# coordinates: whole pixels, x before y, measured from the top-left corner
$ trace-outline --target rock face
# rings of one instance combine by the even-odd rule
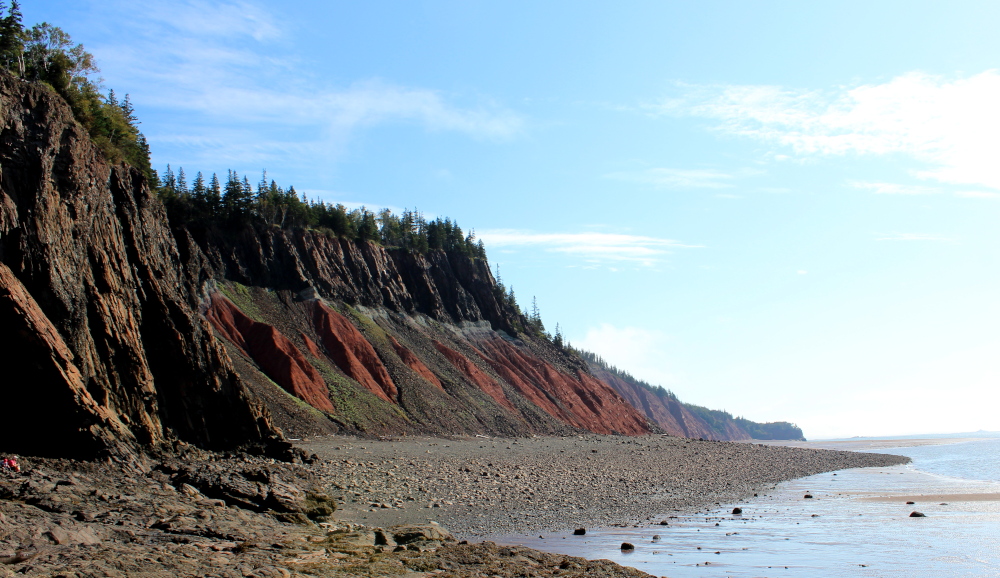
[[[7,449],[37,454],[88,457],[105,450],[125,451],[136,446],[149,447],[178,437],[207,447],[226,447],[265,440],[274,435],[264,407],[249,395],[198,311],[198,284],[183,267],[161,203],[150,192],[142,176],[124,165],[109,166],[62,100],[40,86],[26,84],[4,74],[0,76],[0,257],[3,267],[3,345],[0,349],[0,363],[9,368],[26,368],[23,382],[6,381],[18,405],[2,419]]]
[[[326,385],[322,377],[293,343],[273,326],[252,320],[227,299],[215,292],[210,298],[211,305],[205,315],[219,332],[253,358],[266,374],[287,391],[321,411],[335,412]]]
[[[317,300],[313,305],[315,328],[327,350],[338,366],[352,378],[385,401],[392,402],[396,399],[398,392],[393,381],[378,355],[372,346],[351,322],[342,315],[331,310]]]
[[[664,390],[653,391],[593,364],[590,369],[596,377],[611,387],[628,401],[631,406],[641,409],[646,417],[671,434],[682,437],[708,439],[739,440],[751,439],[751,436],[733,423],[726,430],[724,435],[720,435],[703,420],[694,414],[676,398]]]
[[[683,407],[595,371],[576,355],[527,330],[527,320],[506,300],[485,260],[438,250],[423,254],[333,237],[318,231],[249,226],[239,230],[223,227],[191,228],[172,222],[142,175],[126,166],[106,163],[63,101],[49,91],[0,74],[0,333],[0,364],[22,370],[23,380],[7,380],[6,401],[17,409],[0,423],[6,450],[40,455],[86,457],[107,454],[123,457],[179,440],[208,448],[232,448],[249,444],[277,444],[282,434],[307,435],[341,432],[381,435],[405,433],[502,435],[565,434],[582,431],[633,436],[662,431],[693,437],[709,437],[710,427]]]

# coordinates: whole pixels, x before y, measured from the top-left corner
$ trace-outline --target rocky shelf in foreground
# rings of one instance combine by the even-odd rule
[[[776,447],[658,437],[592,436],[524,439],[427,439],[390,442],[341,437],[303,441],[301,446],[320,455],[311,463],[287,463],[245,454],[222,455],[184,447],[177,453],[126,465],[22,457],[23,473],[0,472],[0,576],[224,576],[228,577],[349,576],[560,576],[635,577],[647,574],[606,561],[594,561],[474,540],[472,536],[641,521],[650,515],[748,497],[782,480],[840,468],[889,465],[907,460],[897,456]]]

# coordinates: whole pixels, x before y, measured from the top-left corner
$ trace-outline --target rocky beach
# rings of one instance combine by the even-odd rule
[[[22,473],[6,473],[0,480],[0,573],[13,576],[303,576],[645,576],[642,572],[605,561],[595,561],[481,541],[491,535],[522,533],[566,535],[577,527],[660,523],[659,517],[725,502],[747,500],[784,480],[836,469],[888,465],[907,461],[898,456],[693,440],[663,436],[592,436],[376,440],[336,436],[297,441],[303,452],[290,452],[284,461],[264,456],[210,453],[190,447],[128,465],[22,457]]]

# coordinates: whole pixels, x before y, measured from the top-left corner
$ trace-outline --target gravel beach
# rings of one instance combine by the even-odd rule
[[[459,535],[470,539],[493,535],[564,532],[577,527],[648,523],[658,516],[720,503],[738,502],[770,489],[778,482],[832,470],[904,463],[908,459],[890,455],[782,447],[749,443],[715,442],[665,436],[628,437],[591,435],[518,439],[465,438],[452,440],[425,438],[373,442],[335,436],[301,441],[296,444],[323,459],[317,470],[331,482],[340,504],[339,518],[378,527],[400,519],[410,524],[437,521]]]
[[[666,437],[575,436],[558,438],[500,439],[477,438],[382,441],[332,437],[297,441],[300,448],[319,457],[311,463],[287,463],[263,456],[218,454],[192,449],[131,464],[73,462],[20,456],[22,472],[0,472],[0,576],[129,577],[201,576],[273,578],[297,576],[506,577],[520,576],[601,577],[645,577],[649,574],[605,560],[597,561],[490,542],[489,535],[568,532],[573,528],[656,522],[656,516],[747,499],[783,480],[835,469],[894,464],[907,460],[897,456],[689,440]]]

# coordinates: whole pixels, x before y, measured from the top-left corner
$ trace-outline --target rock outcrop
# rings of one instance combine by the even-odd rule
[[[214,292],[210,298],[210,306],[206,315],[217,331],[238,346],[254,360],[270,378],[290,393],[321,411],[335,412],[326,385],[320,373],[310,364],[302,353],[292,342],[273,326],[250,319],[226,298]]]
[[[263,406],[249,395],[197,309],[199,284],[182,265],[162,204],[152,195],[142,175],[124,165],[109,166],[66,104],[50,91],[0,73],[0,261],[4,266],[3,287],[4,346],[0,348],[0,363],[11,369],[4,390],[20,401],[2,419],[7,449],[37,454],[87,457],[117,447],[150,447],[178,438],[209,447],[231,447],[276,436]]]
[[[250,444],[279,447],[281,431],[381,435],[402,433],[520,435],[590,432],[631,435],[662,431],[693,437],[713,437],[710,426],[679,403],[593,370],[578,355],[525,328],[530,326],[494,279],[485,260],[454,251],[433,250],[423,253],[338,238],[320,231],[269,227],[172,223],[142,174],[124,165],[109,165],[62,100],[49,91],[0,73],[0,330],[0,363],[22,377],[5,380],[7,401],[14,409],[0,423],[7,451],[86,458],[105,454],[128,460],[138,452],[182,441],[206,448],[234,448]]]

